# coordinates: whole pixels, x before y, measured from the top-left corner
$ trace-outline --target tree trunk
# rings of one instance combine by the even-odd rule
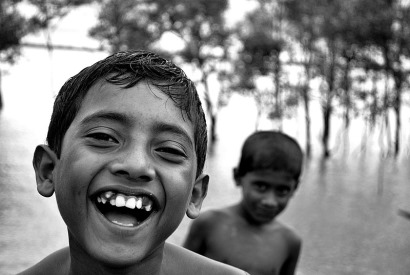
[[[203,73],[202,82],[204,86],[204,91],[206,109],[210,118],[209,125],[210,132],[209,133],[210,141],[210,145],[212,145],[217,139],[216,130],[216,126],[217,116],[214,111],[213,108],[214,107],[209,93],[209,89],[207,81],[208,75],[205,73]]]
[[[370,114],[369,115],[369,122],[370,130],[373,130],[375,126],[376,122],[376,117],[377,119],[379,105],[378,100],[378,93],[377,86],[378,76],[376,72],[374,72],[372,76],[372,83],[371,98],[372,102],[370,103],[369,110]]]
[[[343,74],[343,81],[344,95],[344,99],[343,101],[345,109],[344,115],[345,129],[348,130],[350,125],[350,113],[352,102],[351,104],[350,92],[351,84],[350,80],[351,62],[350,58],[346,58],[346,63]]]
[[[0,69],[0,110],[2,110],[3,106],[2,91],[2,76],[1,72],[2,73]]]
[[[332,109],[332,103],[334,90],[335,80],[335,66],[336,66],[335,62],[336,56],[335,50],[334,48],[330,50],[331,59],[329,65],[329,70],[326,76],[327,83],[328,85],[328,89],[325,96],[325,101],[323,107],[323,116],[324,130],[322,140],[323,150],[323,154],[324,158],[328,158],[330,156],[329,143],[331,121]]]
[[[399,155],[400,147],[400,142],[401,122],[400,114],[401,112],[401,100],[402,84],[402,80],[401,73],[397,71],[395,78],[395,95],[393,104],[393,108],[395,112],[396,122],[395,134],[394,151],[394,155],[397,157]]]
[[[307,81],[307,83],[303,86],[302,91],[303,100],[305,112],[306,135],[306,141],[305,148],[306,152],[306,157],[309,158],[311,157],[311,122],[310,115],[309,96],[309,86],[308,88],[309,81]]]
[[[307,57],[306,63],[304,63],[305,78],[306,76],[305,82],[302,87],[302,95],[305,112],[306,142],[305,146],[306,154],[306,158],[310,158],[312,154],[311,135],[311,129],[310,106],[310,98],[309,94],[310,90],[309,86],[312,76],[311,72],[312,64],[312,47],[310,42],[307,42],[305,49],[305,54]]]
[[[324,158],[328,158],[330,155],[329,145],[330,127],[330,121],[332,110],[331,106],[328,105],[330,104],[326,104],[323,109],[323,118],[324,128],[322,140],[323,150],[323,154]]]
[[[283,111],[284,107],[282,106],[281,97],[281,86],[282,86],[280,81],[281,71],[281,65],[279,57],[280,52],[279,51],[275,57],[273,71],[274,75],[275,93],[275,113],[278,114],[279,126],[279,128],[282,132],[283,124]]]

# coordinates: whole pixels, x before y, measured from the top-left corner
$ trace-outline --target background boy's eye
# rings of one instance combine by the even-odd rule
[[[278,196],[287,196],[290,192],[290,188],[286,187],[280,187],[275,190]]]
[[[268,187],[265,183],[259,182],[254,182],[253,184],[256,189],[261,192],[263,192],[267,190],[268,188]]]

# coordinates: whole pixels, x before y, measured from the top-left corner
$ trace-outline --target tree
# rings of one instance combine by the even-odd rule
[[[21,15],[17,9],[17,4],[21,1],[13,0],[0,0],[0,63],[7,62],[12,64],[20,53],[21,39],[29,31],[28,24],[27,25],[28,20]],[[3,106],[2,96],[1,85],[0,86],[0,110]],[[1,82],[1,69],[0,71],[0,84]]]
[[[51,55],[53,47],[52,38],[52,33],[56,25],[56,21],[66,16],[69,12],[78,7],[82,5],[87,4],[92,2],[92,0],[28,0],[28,3],[35,7],[36,11],[31,23],[39,30],[43,30],[45,34],[46,41],[46,45]]]
[[[237,68],[238,73],[241,77],[237,88],[250,92],[253,96],[257,104],[258,112],[258,118],[266,108],[269,110],[269,118],[276,119],[281,123],[285,110],[284,90],[287,85],[284,77],[283,62],[280,57],[287,47],[286,39],[283,31],[281,7],[272,1],[261,0],[258,7],[255,10],[248,14],[238,27],[236,31],[242,44],[242,48],[239,53]],[[271,91],[259,90],[255,82],[262,77],[269,77],[273,87]]]
[[[171,33],[177,36],[184,44],[183,49],[174,53],[186,62],[195,65],[203,73],[200,81],[204,87],[205,99],[205,104],[211,119],[210,131],[211,141],[216,139],[214,128],[216,121],[216,115],[214,103],[210,99],[210,93],[207,82],[209,74],[217,70],[217,63],[225,58],[226,45],[229,34],[225,27],[223,15],[228,5],[228,0],[128,0],[107,0],[102,3],[99,18],[100,22],[90,31],[90,35],[102,41],[103,46],[107,47],[111,52],[133,48],[154,48],[164,35]]]
[[[331,1],[323,0],[318,1],[312,0],[300,1],[294,0],[284,1],[288,16],[287,17],[298,30],[298,34],[297,38],[304,49],[309,50],[311,54],[315,55],[316,64],[323,81],[321,86],[322,102],[323,132],[322,136],[323,156],[327,158],[330,154],[329,146],[330,128],[330,120],[333,110],[333,101],[336,95],[337,65],[338,58],[340,51],[339,39],[337,29],[340,23],[338,16],[341,9],[341,2],[336,0]],[[307,71],[306,72],[310,73],[310,66]],[[315,27],[309,27],[310,24]],[[306,35],[302,34],[307,31]]]
[[[285,20],[289,22],[292,28],[288,28],[294,43],[299,45],[295,51],[300,51],[301,54],[292,55],[290,62],[301,65],[303,69],[303,77],[299,89],[302,100],[305,113],[306,141],[305,148],[306,156],[310,157],[312,152],[311,137],[311,126],[310,107],[311,95],[310,86],[311,80],[318,75],[319,63],[318,56],[319,50],[316,45],[320,37],[320,30],[317,23],[316,25],[317,18],[310,13],[306,12],[303,8],[299,6],[300,2],[294,1],[286,1],[282,2]]]
[[[394,155],[398,156],[400,149],[401,113],[402,97],[403,89],[409,75],[409,71],[405,67],[405,62],[410,58],[410,6],[408,2],[397,0],[378,0],[374,1],[366,0],[356,0],[355,7],[356,13],[361,15],[362,20],[360,26],[357,30],[358,38],[362,40],[362,44],[366,49],[365,54],[363,59],[366,66],[370,66],[378,71],[384,70],[386,83],[392,80],[394,84],[392,88],[393,94],[388,94],[389,86],[386,84],[386,92],[384,99],[386,108],[392,107],[394,111],[396,120],[394,144]]]

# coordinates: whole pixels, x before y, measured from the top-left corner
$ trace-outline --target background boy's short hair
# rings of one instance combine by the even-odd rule
[[[237,171],[237,176],[243,176],[248,172],[258,170],[270,169],[276,171],[284,171],[289,173],[296,181],[298,180],[302,170],[303,158],[303,153],[298,143],[291,137],[283,133],[276,131],[258,131],[249,136],[244,142],[241,153],[241,157]]]

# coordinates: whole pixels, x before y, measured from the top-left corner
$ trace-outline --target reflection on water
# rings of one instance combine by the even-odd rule
[[[406,275],[410,269],[410,220],[399,214],[399,209],[410,210],[410,188],[408,183],[410,178],[409,159],[404,158],[396,160],[379,158],[377,154],[368,152],[363,154],[354,153],[346,157],[336,157],[327,161],[321,161],[316,156],[307,162],[299,190],[280,219],[297,230],[304,240],[303,248],[298,271],[299,275],[358,274],[383,274]],[[5,94],[5,108],[0,117],[0,274],[13,274],[35,263],[53,251],[67,244],[67,235],[65,227],[59,215],[54,197],[44,198],[37,194],[31,160],[35,145],[44,141],[52,100],[50,95],[30,96],[31,104],[22,106],[18,95]],[[228,107],[221,110],[218,125],[219,140],[208,159],[206,170],[211,176],[211,183],[209,192],[203,208],[219,207],[236,202],[240,196],[240,191],[234,185],[232,179],[232,168],[236,165],[243,140],[253,131],[255,110],[246,98],[233,97]],[[179,229],[171,236],[170,241],[179,244],[184,240],[190,220],[184,219]]]

